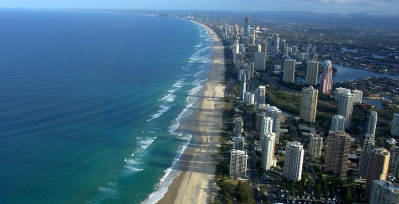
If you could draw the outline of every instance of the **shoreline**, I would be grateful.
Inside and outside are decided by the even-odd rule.
[[[212,194],[211,190],[213,185],[213,180],[215,172],[215,164],[212,158],[217,155],[220,132],[222,113],[221,109],[224,95],[224,87],[221,83],[224,77],[224,72],[225,68],[224,61],[224,48],[221,40],[215,32],[207,26],[201,23],[194,21],[198,24],[204,27],[212,37],[214,54],[212,55],[214,65],[210,66],[211,71],[207,75],[209,79],[205,84],[197,96],[201,101],[191,116],[191,120],[187,120],[181,124],[181,129],[192,133],[193,139],[183,153],[178,164],[176,169],[182,172],[174,179],[162,199],[157,202],[159,204],[182,203],[209,203],[212,198]]]

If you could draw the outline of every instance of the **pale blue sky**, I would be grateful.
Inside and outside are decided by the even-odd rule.
[[[343,13],[366,12],[370,14],[399,14],[399,0],[62,0],[0,0],[0,7],[11,8],[66,8],[89,9],[161,9],[170,10],[174,9],[179,10],[220,10],[243,11],[289,11],[293,10],[302,11],[311,11],[321,13]]]

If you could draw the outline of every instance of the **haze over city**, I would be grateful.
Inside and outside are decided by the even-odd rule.
[[[342,14],[364,12],[374,15],[381,15],[398,14],[399,2],[395,0],[301,0],[297,1],[289,0],[276,1],[266,0],[203,0],[199,1],[175,0],[163,0],[143,1],[135,0],[129,1],[121,0],[109,1],[101,0],[97,1],[93,0],[83,1],[74,0],[70,1],[54,1],[40,0],[36,1],[22,0],[11,1],[1,0],[0,7],[5,8],[35,8],[88,9],[139,9],[184,10],[218,10],[241,11],[309,11],[319,13],[340,13]]]

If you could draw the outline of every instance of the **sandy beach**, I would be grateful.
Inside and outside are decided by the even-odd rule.
[[[159,204],[184,203],[209,203],[212,196],[211,191],[215,169],[214,157],[217,155],[221,124],[222,117],[222,113],[221,109],[224,95],[224,87],[221,83],[224,77],[224,72],[225,68],[224,61],[224,48],[222,42],[214,31],[207,26],[203,25],[211,35],[214,43],[213,49],[214,49],[213,61],[214,63],[211,67],[212,71],[208,75],[210,80],[205,83],[203,88],[198,94],[199,99],[202,100],[199,105],[194,111],[191,118],[180,125],[184,131],[188,131],[192,133],[193,139],[181,157],[177,168],[183,172],[178,177],[174,179],[167,192],[162,199],[158,202]]]

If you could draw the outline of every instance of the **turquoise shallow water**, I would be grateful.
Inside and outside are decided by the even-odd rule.
[[[191,138],[190,133],[179,130],[179,123],[189,116],[197,103],[196,93],[207,79],[206,74],[211,63],[212,41],[204,28],[190,21],[174,18],[160,18],[140,15],[91,12],[51,11],[0,9],[0,17],[0,131],[0,203],[128,203],[153,202],[161,198],[169,183],[179,173],[171,170]]]

